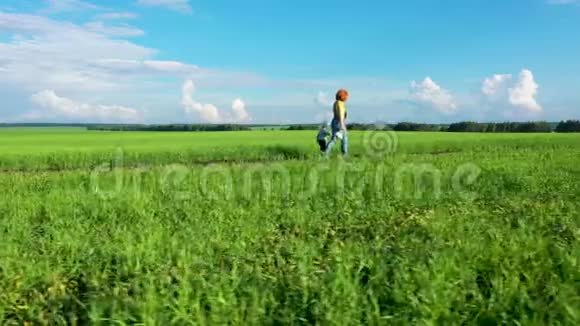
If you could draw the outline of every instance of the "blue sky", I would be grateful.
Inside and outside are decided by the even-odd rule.
[[[279,123],[319,122],[328,118],[333,95],[341,86],[350,90],[349,117],[359,122],[398,121],[445,122],[463,120],[493,121],[514,120],[554,120],[580,118],[580,0],[494,0],[320,1],[132,0],[127,1],[67,0],[3,0],[0,6],[0,96],[4,99],[0,111],[0,122],[33,121],[68,122],[132,122],[151,123],[188,122]]]

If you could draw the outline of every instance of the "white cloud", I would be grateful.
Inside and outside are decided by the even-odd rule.
[[[48,4],[48,7],[47,11],[51,13],[65,12],[69,11],[88,10],[95,10],[100,8],[100,7],[91,3],[85,1],[77,0],[47,0]]]
[[[139,36],[144,35],[144,31],[135,27],[124,24],[120,26],[107,26],[101,21],[96,21],[92,22],[89,22],[83,25],[87,28],[87,30],[105,35],[112,36],[123,36],[127,37],[134,36]]]
[[[232,121],[238,123],[245,123],[251,121],[251,118],[245,108],[245,104],[242,99],[238,98],[233,101],[232,106]]]
[[[533,74],[530,70],[525,69],[521,71],[518,81],[514,87],[509,89],[509,102],[513,105],[520,108],[533,112],[538,112],[542,110],[542,108],[538,103],[535,97],[537,96],[539,85],[535,82]]]
[[[158,50],[145,47],[110,34],[138,34],[138,31],[110,28],[106,25],[102,26],[89,25],[89,27],[51,19],[37,15],[5,13],[0,11],[0,32],[13,37],[8,40],[0,39],[0,65],[10,73],[0,74],[0,86],[8,84],[34,91],[41,89],[54,89],[68,94],[72,91],[102,91],[134,88],[149,77],[155,77],[161,73],[176,77],[180,79],[193,77],[205,87],[229,87],[265,85],[270,82],[261,76],[248,73],[202,69],[194,65],[176,61],[162,61],[153,59]]]
[[[0,32],[4,31],[15,36],[10,41],[4,42],[0,41],[0,61],[9,72],[0,76],[0,85],[6,84],[34,91],[41,89],[54,89],[58,91],[78,91],[83,92],[90,91],[119,89],[130,76],[123,76],[99,66],[97,62],[114,54],[116,60],[136,60],[141,61],[150,59],[157,51],[123,40],[111,38],[107,34],[81,26],[65,22],[60,22],[39,16],[23,14],[9,14],[0,12]]]
[[[184,72],[193,72],[200,69],[194,65],[185,64],[181,62],[173,61],[146,60],[143,63],[145,66],[154,70],[165,72],[181,73]]]
[[[2,70],[0,77],[0,87],[17,89],[29,94],[45,89],[53,89],[58,93],[68,94],[77,97],[89,94],[98,94],[102,96],[109,92],[118,96],[120,91],[136,90],[149,83],[176,83],[178,80],[159,79],[159,74],[180,79],[195,76],[201,81],[212,81],[216,80],[236,82],[239,78],[228,73],[203,70],[196,66],[176,61],[162,61],[152,59],[157,51],[122,39],[117,39],[113,34],[138,34],[138,31],[127,29],[110,29],[103,25],[78,25],[66,22],[62,22],[35,15],[6,13],[0,12],[0,33],[5,32],[13,38],[0,40],[0,66]],[[164,87],[159,87],[160,93]]]
[[[542,111],[541,105],[537,102],[536,98],[539,86],[534,79],[533,73],[529,70],[523,69],[520,73],[517,80],[513,80],[512,75],[506,74],[497,74],[483,81],[481,91],[484,97],[496,106],[509,106],[517,108],[524,111],[519,113],[534,113]],[[515,112],[505,112],[510,116],[516,115]]]
[[[53,90],[45,90],[35,94],[31,98],[32,102],[44,109],[49,111],[40,112],[36,110],[27,114],[24,116],[34,120],[46,118],[50,119],[59,118],[71,121],[84,122],[135,122],[139,120],[139,114],[137,110],[132,108],[116,105],[96,105],[78,102],[68,98],[58,96]]]
[[[138,45],[121,37],[138,34],[136,30],[112,27],[105,23],[81,25],[32,14],[9,13],[0,11],[0,34],[7,37],[0,38],[0,89],[11,98],[4,98],[4,102],[20,100],[30,105],[29,96],[41,90],[54,90],[56,94],[64,94],[79,101],[89,103],[99,98],[108,98],[116,102],[130,102],[149,107],[145,114],[173,120],[180,111],[173,111],[165,116],[154,111],[171,104],[170,93],[183,79],[193,79],[201,86],[208,89],[235,89],[239,87],[261,87],[272,86],[273,82],[260,75],[245,72],[210,70],[183,62],[168,60],[154,60],[158,50]],[[17,115],[16,109],[0,106],[0,116],[6,117],[7,111]],[[20,106],[22,111],[27,111],[27,107]]]
[[[182,96],[181,103],[186,115],[191,116],[197,116],[202,122],[207,123],[217,123],[221,122],[221,118],[219,113],[217,107],[211,104],[204,104],[197,102],[193,99],[193,94],[195,91],[195,85],[192,80],[188,80],[183,83],[182,89]]]
[[[94,17],[98,20],[124,20],[135,19],[139,16],[135,13],[127,12],[112,12],[108,13],[100,14]]]
[[[505,84],[513,77],[509,74],[497,74],[493,76],[484,80],[481,90],[484,95],[492,97],[496,96],[501,90],[505,88]]]
[[[99,59],[94,64],[101,68],[108,69],[112,71],[128,73],[128,72],[139,73],[165,73],[177,75],[185,75],[194,73],[200,70],[198,66],[187,64],[181,62],[173,61],[145,60],[121,59]]]
[[[186,80],[182,86],[182,91],[181,104],[186,115],[187,116],[198,120],[203,123],[245,123],[251,121],[251,117],[247,111],[246,112],[245,104],[242,99],[235,99],[232,104],[232,112],[230,113],[222,114],[216,106],[212,104],[204,104],[196,101],[193,97],[193,95],[196,89],[193,80]]]
[[[448,114],[455,113],[457,109],[456,99],[450,94],[448,90],[442,88],[433,81],[430,77],[427,77],[421,82],[412,81],[410,89],[410,97],[412,101],[414,101],[431,106],[440,112]]]
[[[319,91],[319,92],[314,100],[317,105],[324,107],[330,107],[333,103],[333,102],[327,93],[323,92],[324,91]]]
[[[185,13],[190,13],[193,11],[190,5],[188,0],[138,0],[137,3],[141,5],[148,6],[158,6],[168,8],[168,9]]]

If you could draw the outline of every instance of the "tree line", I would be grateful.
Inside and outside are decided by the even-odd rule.
[[[520,122],[486,123],[466,122],[462,122],[450,124],[447,130],[449,132],[474,132],[497,133],[508,133],[512,132],[519,133],[548,133],[553,131],[553,127],[550,123],[542,121],[537,122]]]
[[[576,132],[580,132],[580,120],[569,120],[567,121],[563,121],[558,124],[555,130],[557,132],[565,133]]]
[[[169,124],[167,125],[95,125],[87,126],[87,130],[116,131],[151,131],[166,132],[170,131],[193,132],[202,132],[233,131],[244,131],[251,130],[250,126],[231,124]]]
[[[389,124],[385,125],[352,123],[346,127],[350,130],[373,130],[388,129],[396,131],[416,131],[461,132],[492,133],[538,133],[561,132],[580,132],[580,120],[569,120],[558,123],[552,123],[543,121],[521,122],[480,123],[478,122],[466,121],[448,124],[433,124],[406,122],[402,122],[395,124]],[[317,130],[321,125],[313,124],[304,124],[300,125],[291,125],[286,130]]]
[[[462,122],[450,124],[446,131],[451,132],[472,132],[495,133],[538,133],[561,132],[580,132],[580,121],[576,120],[569,120],[567,121],[562,121],[559,123],[551,123],[543,121],[521,122],[484,123],[470,122]]]
[[[543,133],[554,132],[563,133],[580,132],[580,120],[569,120],[553,123],[543,121],[521,122],[482,123],[470,121],[466,121],[448,124],[432,124],[408,122],[402,122],[395,124],[375,124],[351,123],[346,127],[350,130],[380,130],[387,129],[396,131],[465,132],[488,133]],[[178,124],[156,125],[132,124],[74,124],[30,123],[23,124],[13,123],[0,123],[0,128],[5,127],[84,127],[90,130],[113,131],[149,131],[168,132],[172,131],[193,132],[226,131],[247,131],[252,130],[256,127],[264,127],[259,125],[215,124]],[[320,128],[320,124],[295,124],[278,129],[268,126],[273,130],[316,130]]]
[[[362,131],[369,130],[378,130],[389,129],[397,131],[445,131],[446,125],[429,124],[425,124],[405,122],[403,122],[396,124],[375,124],[353,123],[347,123],[347,130],[358,130]],[[298,124],[289,126],[284,130],[316,130],[320,128],[321,124]]]

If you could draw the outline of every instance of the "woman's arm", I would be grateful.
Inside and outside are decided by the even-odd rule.
[[[339,106],[338,104],[339,110],[339,122],[342,130],[346,130],[345,116],[346,110],[343,102],[339,102]]]

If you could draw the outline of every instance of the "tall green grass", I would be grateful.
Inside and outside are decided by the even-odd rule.
[[[42,142],[19,152],[15,143],[25,144],[26,136],[1,134],[2,146],[12,152],[0,159],[6,170],[0,174],[0,289],[0,319],[7,324],[37,323],[42,324],[252,324],[471,324],[574,325],[580,322],[580,200],[579,138],[572,136],[399,134],[396,153],[377,157],[363,143],[364,134],[352,133],[352,155],[347,159],[319,159],[309,132],[254,132],[248,133],[184,134],[99,133],[45,134]],[[180,150],[203,138],[201,149],[179,156]],[[58,142],[83,144],[75,151],[58,151]],[[58,169],[43,169],[51,156]],[[122,144],[122,160],[115,154],[115,146]],[[53,147],[48,151],[31,151],[44,145]],[[140,137],[152,137],[145,145]]]

